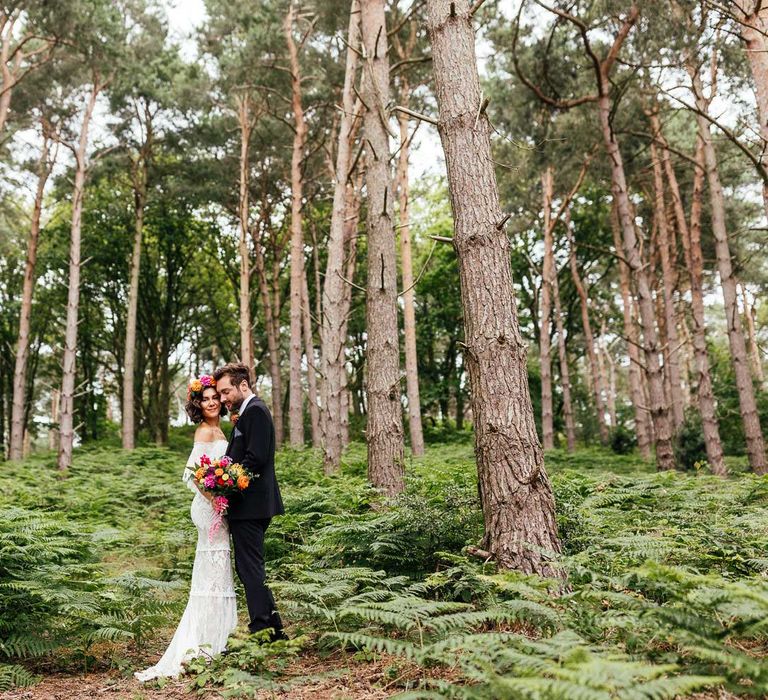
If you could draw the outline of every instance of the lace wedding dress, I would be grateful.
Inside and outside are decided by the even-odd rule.
[[[222,652],[225,648],[228,637],[237,625],[236,602],[230,552],[229,529],[225,519],[213,538],[209,541],[209,530],[214,514],[211,504],[200,493],[192,480],[194,466],[204,454],[213,459],[224,455],[228,444],[226,440],[217,440],[212,442],[195,442],[184,472],[182,479],[195,494],[191,507],[191,516],[198,532],[197,546],[193,568],[189,600],[181,620],[170,644],[158,663],[152,667],[134,674],[141,682],[163,676],[178,676],[182,670],[182,663],[200,654],[213,655]]]

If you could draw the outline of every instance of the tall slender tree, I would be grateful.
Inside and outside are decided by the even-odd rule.
[[[367,292],[366,302],[367,359],[366,378],[368,409],[366,435],[368,447],[368,473],[371,483],[387,495],[395,495],[404,489],[404,450],[400,384],[397,306],[397,271],[393,213],[394,191],[389,164],[390,156],[388,113],[390,98],[388,43],[384,0],[361,0],[361,25],[364,60],[363,100],[365,104],[364,128],[367,147],[366,176],[367,206]]]

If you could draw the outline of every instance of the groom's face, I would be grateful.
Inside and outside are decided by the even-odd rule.
[[[245,398],[240,388],[233,384],[229,375],[224,375],[217,381],[217,389],[223,402],[229,411],[237,411]],[[245,385],[245,381],[241,384]]]

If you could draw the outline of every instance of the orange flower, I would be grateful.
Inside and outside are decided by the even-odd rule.
[[[215,471],[215,475],[217,476],[221,476],[224,474],[224,470],[221,468],[217,468]]]
[[[203,476],[204,476],[205,470],[201,467],[200,469],[199,467],[195,473],[195,479],[199,481],[202,480]]]
[[[237,480],[237,485],[240,490],[242,490],[246,489],[249,485],[249,479],[246,475],[241,475]]]
[[[201,384],[200,380],[196,379],[197,380],[194,380],[190,383],[189,387],[192,392],[198,392],[202,391],[203,387],[202,382]]]

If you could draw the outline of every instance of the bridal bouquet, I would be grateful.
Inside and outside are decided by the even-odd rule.
[[[234,463],[231,458],[224,456],[216,459],[212,459],[206,455],[202,455],[194,475],[194,481],[202,491],[213,494],[212,503],[215,515],[214,520],[209,531],[209,540],[211,540],[220,527],[229,505],[228,497],[248,488],[250,480],[259,476],[248,473],[241,464]]]

